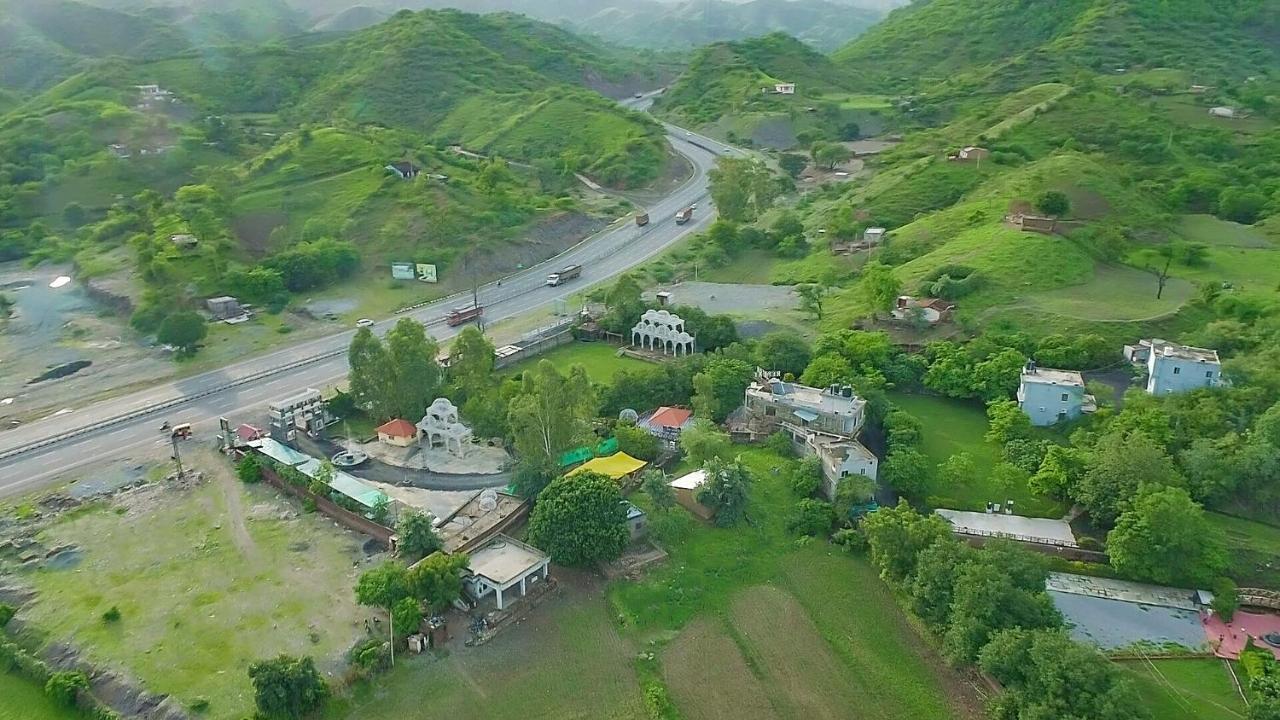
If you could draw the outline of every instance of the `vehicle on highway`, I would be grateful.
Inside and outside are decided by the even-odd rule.
[[[170,434],[172,438],[179,439],[187,439],[192,437],[192,428],[190,423],[182,423],[177,425],[173,426]]]
[[[375,323],[372,319],[366,318],[362,318],[356,321],[356,327],[372,327]]]
[[[645,226],[649,224],[650,220],[648,213],[638,213],[635,217],[635,224],[639,227]]]
[[[692,218],[693,212],[693,207],[686,207],[675,214],[675,223],[681,225],[686,224]]]
[[[479,318],[483,312],[483,307],[479,305],[462,308],[455,308],[448,313],[445,318],[446,324],[450,326],[457,326]]]
[[[168,433],[172,430],[171,425],[168,421],[164,421],[160,427],[160,433]]]
[[[551,286],[558,286],[581,275],[583,267],[575,264],[567,266],[559,271],[549,274],[546,281],[546,285]]]
[[[643,97],[643,93],[636,92],[633,97],[636,99],[640,99]]]

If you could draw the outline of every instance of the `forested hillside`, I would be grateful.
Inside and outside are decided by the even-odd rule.
[[[626,110],[590,87],[645,87],[647,73],[633,57],[516,15],[475,16],[453,11],[402,12],[383,24],[340,37],[301,37],[287,43],[163,47],[160,39],[189,37],[173,23],[189,17],[187,8],[161,9],[142,17],[115,10],[79,6],[69,16],[143,23],[134,30],[120,29],[117,44],[66,24],[54,49],[70,63],[50,75],[77,71],[37,95],[0,92],[0,259],[74,260],[84,277],[112,275],[133,304],[136,327],[151,331],[173,307],[223,292],[275,308],[290,302],[289,293],[316,290],[363,272],[383,278],[389,260],[433,262],[445,269],[467,257],[503,257],[514,267],[531,248],[512,248],[521,235],[563,222],[568,234],[591,226],[571,194],[577,172],[618,188],[643,185],[661,174],[670,158],[660,126],[647,116]],[[411,182],[398,178],[384,167],[393,162],[411,162],[422,174]],[[152,23],[159,29],[150,44],[123,45],[123,38],[145,38]],[[197,237],[198,245],[177,246],[171,237]],[[49,28],[29,36],[51,44]]]

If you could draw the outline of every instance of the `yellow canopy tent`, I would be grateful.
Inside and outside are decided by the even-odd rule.
[[[630,456],[621,451],[609,456],[594,458],[567,473],[566,476],[572,476],[584,472],[593,472],[604,475],[619,481],[645,467],[647,462]]]

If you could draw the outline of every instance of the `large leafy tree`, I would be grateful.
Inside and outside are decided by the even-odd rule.
[[[1019,584],[1018,578],[996,564],[983,562],[964,566],[955,581],[948,625],[944,637],[944,648],[949,658],[958,663],[969,663],[977,659],[979,652],[996,631],[1012,628],[1045,628],[1061,626],[1062,618],[1043,589],[1044,576],[1040,577],[1038,586],[1029,588]]]
[[[477,326],[469,325],[461,331],[454,341],[450,349],[448,375],[457,395],[457,402],[464,403],[476,394],[483,393],[490,385],[495,362],[494,345]]]
[[[886,580],[901,582],[915,575],[919,555],[926,548],[936,543],[953,541],[949,524],[939,516],[932,514],[922,515],[916,511],[904,499],[895,507],[883,507],[867,515],[860,525],[867,538],[872,561]]]
[[[389,417],[393,411],[389,404],[394,380],[394,376],[386,349],[378,337],[373,334],[369,328],[360,328],[354,337],[348,351],[349,373],[349,393],[357,406],[364,409],[375,418],[382,419]]]
[[[933,469],[927,457],[913,447],[897,447],[890,452],[880,470],[880,477],[886,484],[900,492],[912,496],[921,495],[927,487],[933,476]]]
[[[254,687],[255,703],[261,716],[270,720],[297,720],[319,709],[330,696],[329,688],[310,657],[298,658],[286,655],[281,655],[273,659],[256,662],[249,667],[248,674]]]
[[[691,462],[699,466],[714,458],[726,459],[730,455],[732,446],[730,437],[713,423],[705,419],[698,419],[682,431],[679,440],[680,447]]]
[[[157,332],[157,340],[162,343],[176,347],[180,354],[187,355],[194,353],[199,343],[206,337],[208,330],[206,321],[197,313],[190,311],[178,311],[167,316],[161,323]]]
[[[602,327],[611,332],[626,334],[638,322],[647,307],[642,298],[642,290],[638,282],[630,274],[619,277],[606,293],[605,300],[608,310],[600,322]]]
[[[442,548],[442,543],[432,524],[431,517],[415,510],[407,510],[401,514],[397,526],[397,531],[399,538],[399,551],[407,558],[416,559],[424,557]]]
[[[462,553],[449,554],[435,553],[418,562],[406,572],[405,581],[406,588],[410,596],[434,611],[442,610],[460,596],[462,585],[462,577],[469,564],[469,557]]]
[[[705,463],[706,481],[698,490],[697,501],[715,511],[714,523],[720,527],[728,527],[737,524],[745,515],[751,478],[745,467],[739,461],[726,461],[713,457]]]
[[[693,383],[695,392],[692,401],[694,409],[698,416],[720,422],[732,411],[743,403],[745,391],[750,382],[754,370],[750,364],[742,360],[721,357],[717,357],[708,361],[702,371],[694,376]]]
[[[998,720],[1033,720],[1052,718],[1088,718],[1092,720],[1142,720],[1149,717],[1149,712],[1130,683],[1111,661],[1096,650],[1071,640],[1063,630],[1016,628],[997,632],[980,653],[980,667],[1003,685],[1004,691],[992,702],[992,717]]]
[[[1120,517],[1107,539],[1108,553],[1113,567],[1128,576],[1163,584],[1185,582],[1199,585],[1208,584],[1226,568],[1225,540],[1222,531],[1208,521],[1201,506],[1193,501],[1184,489],[1172,487],[1152,487],[1143,492]]]
[[[770,170],[759,161],[753,159],[721,157],[716,166],[709,174],[711,196],[721,217],[732,222],[744,222],[752,220],[771,205],[776,195],[776,186],[772,181]]]
[[[1095,447],[1088,461],[1086,470],[1074,489],[1074,499],[1086,508],[1095,522],[1102,525],[1109,525],[1124,511],[1142,486],[1182,485],[1182,479],[1171,458],[1142,431],[1125,434],[1113,432],[1103,436]]]
[[[415,420],[423,415],[432,401],[441,394],[443,375],[437,360],[439,348],[434,338],[427,335],[422,324],[408,317],[399,320],[386,336],[387,352],[393,375],[392,383],[393,395],[386,400],[394,416]]]
[[[866,264],[863,268],[857,288],[858,296],[862,301],[872,312],[873,316],[892,308],[895,300],[902,292],[902,283],[893,273],[893,269],[877,261],[873,261]]]
[[[525,371],[520,391],[510,402],[508,416],[517,452],[526,460],[544,465],[556,463],[564,452],[572,448],[586,437],[590,421],[595,411],[595,401],[590,382],[582,365],[573,365],[565,376],[549,361],[542,359],[534,369]]]
[[[648,469],[642,475],[641,487],[653,504],[655,509],[660,512],[665,512],[671,509],[676,503],[675,493],[666,476],[660,469]]]
[[[628,536],[625,525],[625,510],[618,484],[609,477],[595,473],[584,472],[554,480],[539,495],[529,522],[529,538],[532,543],[547,552],[556,563],[573,566],[588,566],[600,561],[614,560],[626,546]]]
[[[767,333],[760,341],[756,349],[757,364],[768,369],[799,376],[805,371],[811,357],[808,342],[796,333],[791,331]]]

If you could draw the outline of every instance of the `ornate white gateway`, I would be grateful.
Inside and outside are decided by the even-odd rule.
[[[464,457],[466,446],[472,439],[472,430],[460,422],[457,408],[446,398],[437,398],[428,408],[426,414],[415,426],[422,432],[421,440],[425,441],[427,447],[443,446],[447,451],[459,457]]]
[[[694,337],[686,331],[683,319],[665,310],[651,310],[645,312],[636,326],[632,328],[632,345],[666,354],[687,355],[694,352]]]

